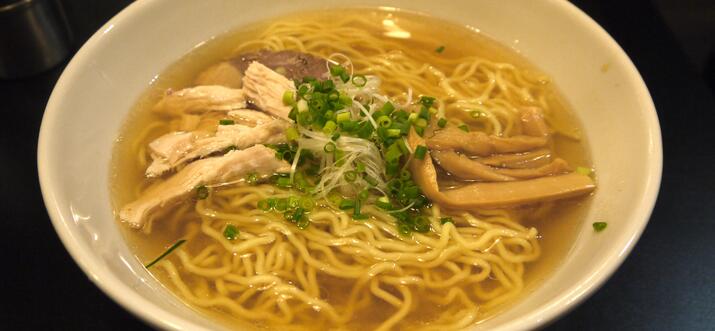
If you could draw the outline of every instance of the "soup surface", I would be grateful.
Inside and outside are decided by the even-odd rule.
[[[185,302],[229,327],[271,329],[383,329],[460,329],[485,320],[534,289],[556,267],[572,245],[594,186],[587,149],[577,122],[549,78],[514,51],[469,28],[417,14],[370,9],[343,9],[295,14],[228,32],[200,45],[159,75],[136,104],[115,146],[111,186],[119,222],[133,251],[147,265],[172,247],[176,248],[148,267],[153,275]],[[245,153],[233,163],[255,158],[248,152],[265,145],[276,151],[276,160],[289,166],[282,175],[259,168],[237,175],[223,175],[191,184],[191,190],[166,200],[155,198],[171,188],[172,179],[195,169],[200,162],[214,161]],[[243,146],[231,145],[186,158],[204,139],[218,139],[227,129],[256,130],[264,121],[278,122],[280,134]],[[264,101],[269,85],[260,79],[254,99],[247,93],[254,60],[269,67],[269,74],[285,75],[295,87],[279,90],[281,104]],[[185,136],[191,141],[173,159],[160,153],[158,138]],[[244,125],[234,111],[263,112],[258,122]],[[141,203],[153,204],[148,213],[125,217]],[[198,92],[202,85],[225,88],[209,97]],[[325,71],[322,78],[291,77],[312,70]],[[150,175],[157,162],[177,161],[164,169]],[[235,97],[248,99],[244,107],[226,105]],[[286,66],[267,63],[284,54]],[[308,66],[294,71],[291,62]],[[281,120],[281,107],[291,112]],[[207,176],[203,169],[195,176]]]

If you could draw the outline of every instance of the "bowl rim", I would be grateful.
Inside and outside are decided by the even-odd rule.
[[[67,83],[74,80],[82,63],[85,63],[104,35],[115,25],[124,21],[159,1],[132,2],[98,29],[77,52],[63,71],[52,92],[45,109],[38,139],[37,162],[39,180],[44,202],[54,228],[63,244],[79,267],[98,288],[125,309],[149,324],[162,329],[183,330],[206,330],[206,328],[189,319],[168,312],[135,292],[108,270],[97,270],[95,258],[83,250],[70,228],[71,220],[65,218],[61,212],[62,207],[54,189],[56,178],[51,174],[50,165],[46,161],[49,157],[49,144],[56,129],[54,124],[61,111],[57,105],[69,89]],[[652,150],[651,161],[646,167],[649,176],[645,178],[644,190],[633,218],[639,223],[616,254],[612,254],[586,279],[582,279],[542,306],[521,317],[498,326],[497,330],[518,330],[539,328],[572,310],[589,297],[608,280],[631,252],[647,225],[655,205],[661,183],[663,158],[660,126],[655,106],[646,85],[634,64],[616,41],[594,20],[570,2],[551,0],[547,4],[567,15],[576,18],[578,22],[594,32],[599,41],[614,51],[614,62],[624,66],[629,83],[641,92],[639,96],[642,106]]]

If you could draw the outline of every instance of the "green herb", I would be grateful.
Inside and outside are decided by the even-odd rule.
[[[238,238],[239,232],[238,228],[232,224],[227,224],[223,232],[223,236],[228,240],[234,240]]]
[[[350,199],[342,199],[339,204],[339,209],[344,210],[353,209],[355,206],[355,201]]]
[[[227,153],[234,150],[237,150],[237,147],[235,145],[231,145],[233,146],[230,146],[224,149],[223,153]]]
[[[186,240],[182,239],[180,240],[179,240],[154,260],[149,263],[145,266],[145,268],[149,268],[160,261],[162,259],[168,255],[177,248],[179,247],[186,242]]]
[[[273,207],[271,203],[268,199],[265,199],[258,201],[257,206],[260,210],[265,211],[270,211],[272,208]],[[272,203],[275,204],[275,201]]]
[[[607,223],[605,222],[594,222],[592,225],[594,229],[596,232],[600,232],[606,229],[607,225]]]
[[[426,154],[427,150],[426,146],[420,145],[416,147],[414,154],[414,156],[416,159],[423,160]]]
[[[295,102],[294,95],[293,91],[288,90],[284,92],[282,99],[284,105],[289,106],[294,104]]]
[[[286,139],[289,141],[295,141],[299,139],[300,135],[295,127],[290,127],[285,131]]]
[[[325,144],[324,148],[324,152],[328,153],[332,153],[335,152],[336,148],[336,146],[334,143],[330,142],[329,142]]]
[[[356,75],[352,77],[352,84],[358,87],[362,87],[366,85],[367,81],[366,77],[363,75]]]
[[[465,132],[469,132],[469,127],[465,124],[461,124],[463,125],[459,125],[458,128]]]
[[[454,224],[452,217],[441,217],[440,220],[441,224],[451,223]]]
[[[447,122],[448,121],[444,118],[440,118],[437,123],[437,124],[440,128],[444,128],[446,126]]]
[[[435,52],[440,53],[441,53],[445,50],[445,46],[440,46],[436,48],[435,51]]]
[[[247,184],[248,184],[252,185],[257,183],[258,179],[258,175],[256,173],[252,173],[248,175],[245,180]]]
[[[235,121],[230,119],[221,119],[219,122],[220,125],[231,125],[235,124]]]
[[[357,176],[357,172],[355,171],[348,171],[344,173],[344,177],[346,181],[350,182],[354,182],[356,180]]]
[[[196,193],[196,197],[198,200],[202,200],[208,198],[209,194],[209,188],[204,185],[200,185],[195,189]]]

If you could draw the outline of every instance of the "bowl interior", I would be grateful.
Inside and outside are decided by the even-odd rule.
[[[427,1],[352,1],[306,0],[298,2],[216,0],[152,0],[134,3],[100,29],[70,62],[50,97],[42,126],[38,150],[38,166],[43,194],[53,223],[66,247],[91,280],[122,305],[147,321],[163,328],[195,330],[218,327],[186,307],[152,278],[133,255],[123,240],[112,213],[108,181],[111,150],[123,121],[134,102],[158,73],[205,40],[239,26],[296,11],[339,6],[387,6],[421,12],[472,27],[521,53],[553,78],[583,124],[598,175],[599,188],[572,249],[553,274],[529,295],[503,313],[481,324],[478,328],[515,329],[536,327],[571,308],[595,289],[618,267],[635,243],[647,222],[659,187],[662,158],[659,128],[653,105],[645,85],[630,61],[613,40],[587,16],[565,1],[509,1],[471,0],[443,2]],[[610,228],[604,233],[595,236],[589,223],[596,220],[608,221]]]

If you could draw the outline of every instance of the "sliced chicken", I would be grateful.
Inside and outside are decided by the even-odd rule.
[[[241,109],[228,112],[228,116],[232,119],[238,124],[240,124],[253,127],[270,122],[274,120],[274,118],[262,112],[248,109]]]
[[[242,87],[242,70],[233,61],[223,61],[209,67],[197,75],[194,81],[194,85],[219,85],[231,88],[238,89]]]
[[[479,158],[479,162],[483,164],[496,167],[516,169],[539,167],[550,163],[552,159],[552,154],[550,150],[545,148],[544,148],[522,153],[495,154],[491,156]]]
[[[291,108],[283,104],[282,98],[286,91],[295,91],[295,86],[293,82],[262,64],[258,62],[252,62],[246,70],[243,79],[243,90],[252,103],[265,112],[290,121],[288,116],[290,112]]]
[[[431,155],[438,164],[445,170],[457,177],[467,180],[477,180],[495,182],[512,181],[516,179],[513,177],[501,174],[491,167],[452,151],[433,151]]]
[[[215,136],[199,138],[195,135],[185,139],[171,139],[173,135],[185,136],[181,134],[170,133],[157,139],[158,141],[167,143],[156,144],[162,146],[161,153],[152,154],[153,161],[146,171],[146,177],[157,177],[170,170],[197,159],[230,149],[243,149],[259,144],[274,144],[284,142],[285,138],[284,131],[291,125],[282,119],[274,119],[269,122],[252,127],[240,124],[228,125],[219,125]],[[176,142],[174,146],[168,142]]]
[[[209,85],[207,86],[198,86],[184,89],[177,91],[168,91],[166,95],[154,106],[154,111],[166,114],[177,116],[192,114],[197,115],[205,113],[209,111],[223,111],[227,112],[233,110],[246,108],[246,98],[243,90],[237,89],[233,89],[217,85]]]
[[[516,136],[506,138],[502,137],[488,135],[482,132],[466,132],[454,127],[449,127],[435,132],[434,136],[427,140],[427,145],[430,149],[439,150],[455,150],[462,151],[470,155],[485,156],[491,155],[497,153],[508,153],[523,152],[542,147],[548,143],[548,137]]]
[[[214,185],[242,178],[249,174],[266,175],[278,172],[288,172],[291,166],[286,162],[275,158],[275,151],[262,145],[257,145],[243,150],[229,152],[223,156],[207,158],[193,162],[165,181],[151,188],[136,200],[124,206],[120,212],[120,219],[136,228],[140,228],[156,213],[161,209],[172,206],[191,197],[195,192],[196,188],[202,185]]]
[[[484,208],[497,208],[568,198],[589,193],[595,189],[595,184],[590,177],[576,173],[538,178],[529,180],[492,183],[472,183],[459,188],[442,191],[439,190],[436,171],[429,152],[424,159],[420,160],[415,158],[411,160],[410,167],[415,181],[425,195],[432,200],[453,208],[467,209]],[[408,139],[410,146],[414,149],[419,145],[424,145],[425,141],[411,129]]]

